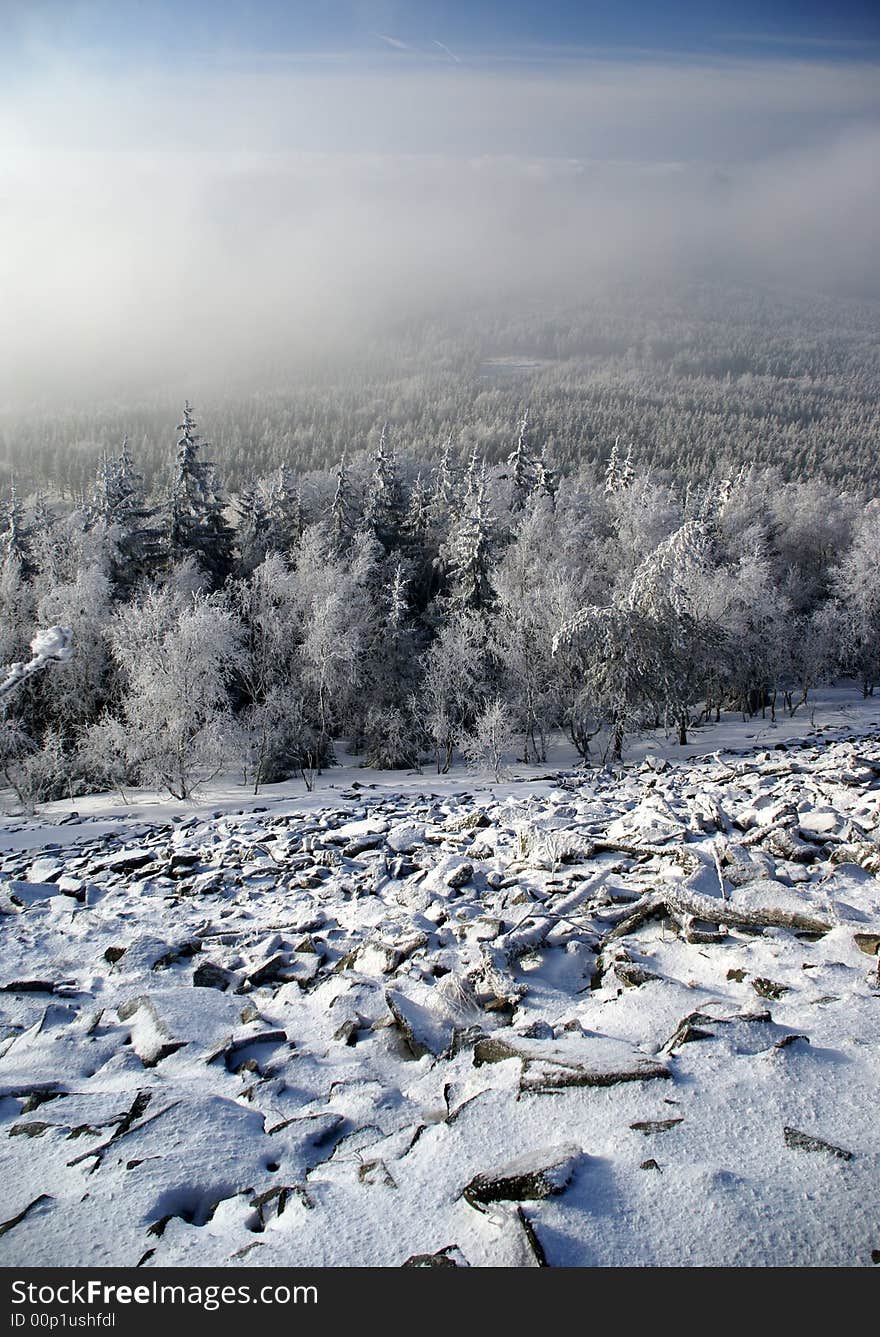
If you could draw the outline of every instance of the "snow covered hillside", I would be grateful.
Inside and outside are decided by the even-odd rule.
[[[870,1265],[880,1254],[876,1199],[880,1154],[876,1109],[880,1064],[880,727],[871,723],[789,738],[767,751],[717,753],[676,762],[651,756],[619,771],[573,772],[469,791],[424,775],[404,786],[355,783],[239,813],[85,816],[7,823],[0,844],[0,1173],[5,1186],[0,1265],[401,1265],[409,1259],[441,1265],[794,1264]]]

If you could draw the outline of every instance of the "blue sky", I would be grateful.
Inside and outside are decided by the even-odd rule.
[[[544,0],[290,0],[0,0],[6,60],[29,63],[44,46],[126,61],[179,59],[185,55],[270,53],[355,55],[365,57],[485,60],[516,57],[540,60],[580,49],[713,54],[717,56],[813,56],[817,53],[849,60],[880,46],[880,6],[870,0],[737,0]]]

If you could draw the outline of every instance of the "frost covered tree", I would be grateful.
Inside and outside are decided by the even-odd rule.
[[[828,679],[834,672],[840,645],[839,625],[834,604],[830,600],[809,612],[793,615],[789,628],[790,635],[783,691],[785,706],[791,718],[801,706],[806,705],[810,693],[816,685]]]
[[[784,583],[789,602],[796,613],[809,615],[829,593],[833,567],[841,554],[846,553],[852,544],[854,523],[858,519],[852,498],[839,496],[826,480],[816,478],[784,485],[770,499],[772,513],[775,577]]]
[[[283,466],[271,477],[256,483],[247,483],[234,502],[236,570],[238,576],[247,575],[262,563],[269,554],[275,553],[289,559],[299,540],[303,527],[303,511],[301,495],[290,474]]]
[[[35,570],[33,551],[34,528],[27,518],[13,481],[10,486],[8,498],[0,508],[0,564],[4,565],[15,564],[23,580],[31,580]]]
[[[224,506],[215,489],[212,463],[202,459],[200,453],[206,443],[201,438],[188,400],[184,409],[183,421],[177,428],[182,433],[178,441],[174,474],[167,506],[167,542],[170,558],[174,563],[188,556],[194,556],[208,573],[213,587],[219,587],[230,570],[233,532],[224,517]]]
[[[615,441],[611,451],[605,471],[604,488],[606,495],[612,495],[620,489],[621,483],[619,453],[619,436]]]
[[[470,769],[477,771],[490,770],[497,782],[506,775],[505,762],[515,744],[516,734],[507,703],[500,697],[495,697],[484,705],[478,713],[471,729],[463,732],[459,738],[459,745]]]
[[[102,536],[109,574],[112,581],[124,594],[155,570],[161,556],[161,529],[158,524],[156,509],[147,504],[141,476],[136,472],[126,435],[118,456],[104,455],[100,461],[91,501],[86,511],[86,526],[97,529]]]
[[[446,526],[454,510],[460,491],[459,471],[452,458],[452,435],[445,438],[440,458],[435,474],[430,504],[431,518],[436,526]]]
[[[450,769],[458,739],[473,726],[477,714],[485,702],[491,677],[486,624],[474,611],[462,610],[441,626],[435,639],[422,657],[422,682],[418,700],[418,713],[428,741],[434,751],[438,773],[446,773]]]
[[[336,467],[334,492],[329,517],[329,536],[335,555],[340,556],[349,551],[355,534],[358,528],[359,510],[356,497],[344,455]]]
[[[37,605],[36,616],[40,625],[62,625],[68,629],[76,652],[54,673],[41,676],[35,690],[35,708],[45,726],[54,728],[67,746],[72,748],[78,735],[100,712],[108,695],[110,666],[105,633],[113,613],[111,581],[99,565],[95,564],[78,571],[75,581],[59,584],[41,596]]]
[[[239,576],[247,576],[264,561],[269,550],[269,521],[264,499],[256,484],[248,484],[239,494],[233,505],[235,516],[235,535],[236,571]]]
[[[519,424],[517,442],[514,448],[507,457],[507,472],[509,487],[509,508],[511,512],[521,511],[525,506],[536,480],[536,463],[527,442],[529,415],[526,409]]]
[[[130,604],[118,610],[108,628],[108,640],[121,677],[121,696],[118,715],[107,716],[90,730],[89,743],[93,763],[103,761],[110,779],[124,776],[130,781],[167,790],[173,797],[184,800],[231,761],[234,730],[228,689],[242,662],[242,628],[221,596],[198,594],[186,599],[168,588],[151,590],[141,604]]]
[[[314,721],[317,744],[317,763],[319,767],[332,758],[332,741],[337,728],[348,712],[351,700],[357,689],[360,660],[369,608],[364,589],[381,550],[371,535],[361,535],[355,545],[351,565],[333,555],[329,537],[324,526],[316,525],[305,529],[294,568],[303,685],[306,691],[310,718]]]
[[[18,694],[21,687],[45,671],[51,665],[68,663],[74,655],[70,628],[55,625],[40,631],[31,639],[29,658],[25,661],[13,662],[0,672],[0,769],[26,811],[33,811],[38,802],[60,796],[63,792],[65,779],[69,779],[69,758],[59,733],[50,727],[44,730],[40,738],[36,739],[28,732],[20,720],[10,717],[8,711],[10,700]]]
[[[690,710],[705,679],[706,665],[722,642],[721,628],[696,606],[694,591],[700,577],[713,568],[711,527],[701,520],[689,520],[665,540],[641,563],[632,580],[626,599],[627,604],[641,615],[645,632],[653,643],[653,667],[646,670],[645,688],[657,722],[677,727],[679,743],[686,744]]]
[[[431,489],[425,485],[420,471],[411,486],[404,522],[400,552],[405,562],[409,604],[414,615],[422,615],[440,588],[439,529],[434,518]]]
[[[621,592],[632,579],[639,565],[653,554],[662,542],[682,527],[683,522],[682,501],[672,486],[660,483],[648,475],[635,477],[626,487],[621,484],[608,499],[613,525],[613,543],[614,563]]]
[[[238,716],[246,781],[258,792],[261,785],[283,779],[295,772],[310,773],[317,766],[316,733],[308,720],[299,643],[298,598],[295,578],[279,553],[271,553],[254,571],[250,578],[234,582],[231,591],[232,604],[244,628],[243,656],[239,672],[243,697]]]
[[[865,510],[856,524],[852,547],[839,564],[834,574],[834,588],[840,611],[840,622],[844,637],[844,655],[851,670],[859,676],[864,696],[872,695],[880,672],[880,527],[880,504],[875,500]]]
[[[732,569],[728,585],[728,595],[722,618],[728,649],[728,699],[730,704],[750,716],[770,710],[774,714],[777,694],[783,682],[788,665],[792,610],[783,592],[774,584],[771,558],[767,552],[757,549],[743,554]]]
[[[548,731],[559,721],[562,706],[559,689],[559,672],[552,655],[554,633],[565,613],[558,600],[562,586],[549,505],[546,501],[523,515],[517,535],[494,570],[492,579],[497,598],[496,616],[492,620],[493,650],[499,665],[500,684],[521,740],[521,759],[526,763],[544,761]]]
[[[413,702],[418,685],[416,661],[421,642],[413,623],[408,583],[400,560],[387,559],[380,572],[374,608],[377,615],[368,625],[362,650],[360,676],[362,706],[357,712],[359,719],[353,742],[368,764],[383,769],[416,766],[419,760],[420,738]]]
[[[59,532],[60,528],[59,517],[50,505],[44,493],[38,493],[33,508],[33,555],[37,569],[46,583],[65,578],[71,574],[66,560],[65,543]]]
[[[625,600],[618,604],[600,606],[592,605],[583,609],[561,629],[554,643],[557,650],[562,646],[576,647],[583,676],[582,690],[609,734],[609,752],[613,760],[621,759],[624,737],[644,720],[650,692],[655,649],[653,624]]]
[[[309,714],[305,695],[293,684],[273,684],[261,698],[252,702],[241,710],[236,720],[243,768],[243,782],[252,786],[254,794],[258,794],[263,784],[277,782],[298,773],[302,777],[309,791],[313,790],[315,777],[320,771],[321,748],[318,732]]]
[[[632,450],[632,446],[629,446],[622,465],[619,470],[618,479],[618,490],[625,490],[631,487],[636,480],[636,472],[633,460]]]
[[[547,441],[542,444],[541,451],[535,466],[535,492],[539,498],[548,498],[551,503],[555,502],[558,486],[558,482],[555,471],[550,462]]]
[[[432,527],[431,506],[431,493],[424,483],[421,471],[419,471],[411,487],[406,509],[403,526],[406,548],[417,551],[425,545]]]
[[[301,536],[305,524],[302,495],[289,470],[281,465],[264,486],[263,491],[267,526],[266,545],[267,553],[277,552],[287,559],[291,556]]]
[[[624,596],[608,606],[589,605],[562,626],[554,644],[556,648],[576,643],[582,660],[585,692],[609,730],[611,757],[619,760],[626,732],[653,715],[655,722],[676,721],[681,741],[686,741],[687,714],[698,671],[701,638],[708,640],[713,632],[694,616],[685,577],[689,567],[699,568],[705,559],[702,547],[705,535],[698,522],[689,522],[662,543],[638,567]]]
[[[364,524],[382,545],[387,553],[398,547],[406,509],[406,499],[396,460],[388,444],[387,422],[382,429],[377,449],[373,457],[371,473],[367,485],[364,509]]]
[[[29,633],[33,625],[35,610],[35,592],[26,579],[18,556],[14,550],[7,552],[0,564],[0,664],[18,659],[26,646]]]
[[[453,521],[447,541],[441,550],[441,557],[448,574],[448,601],[455,610],[468,609],[478,611],[488,608],[492,602],[491,572],[494,558],[495,524],[488,496],[488,479],[484,465],[477,469],[475,456],[469,469],[466,492],[457,519]]]

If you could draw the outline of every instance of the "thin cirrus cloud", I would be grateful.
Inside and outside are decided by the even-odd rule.
[[[683,271],[689,262],[742,276],[877,295],[874,271],[880,203],[880,67],[871,60],[588,60],[519,66],[458,63],[439,53],[432,65],[390,48],[386,65],[348,59],[332,62],[201,61],[175,70],[144,68],[117,75],[60,59],[0,94],[0,147],[7,167],[0,191],[0,343],[9,351],[0,374],[0,401],[46,392],[85,394],[109,385],[141,389],[170,377],[248,375],[309,350],[350,347],[393,319],[530,296],[572,296],[611,276]]]

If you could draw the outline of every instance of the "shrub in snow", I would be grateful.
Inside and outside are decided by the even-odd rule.
[[[364,752],[364,764],[380,769],[397,769],[419,767],[419,734],[412,716],[406,709],[392,705],[384,708],[375,707],[368,710],[365,722],[362,744]]]
[[[309,722],[303,695],[293,690],[277,686],[269,689],[264,699],[252,703],[241,711],[237,720],[239,742],[245,783],[252,784],[256,794],[261,785],[275,783],[296,774],[302,774],[311,789],[311,779],[318,767],[320,746],[317,732]]]
[[[24,810],[33,813],[40,803],[69,798],[88,792],[93,787],[90,775],[83,773],[77,757],[68,752],[62,735],[55,729],[48,729],[40,742],[34,742],[15,721],[4,721],[0,733],[0,769]]]
[[[514,747],[517,735],[505,702],[497,696],[481,710],[477,717],[472,731],[464,733],[459,737],[459,745],[470,769],[475,771],[490,770],[497,782],[506,774],[505,759]]]

